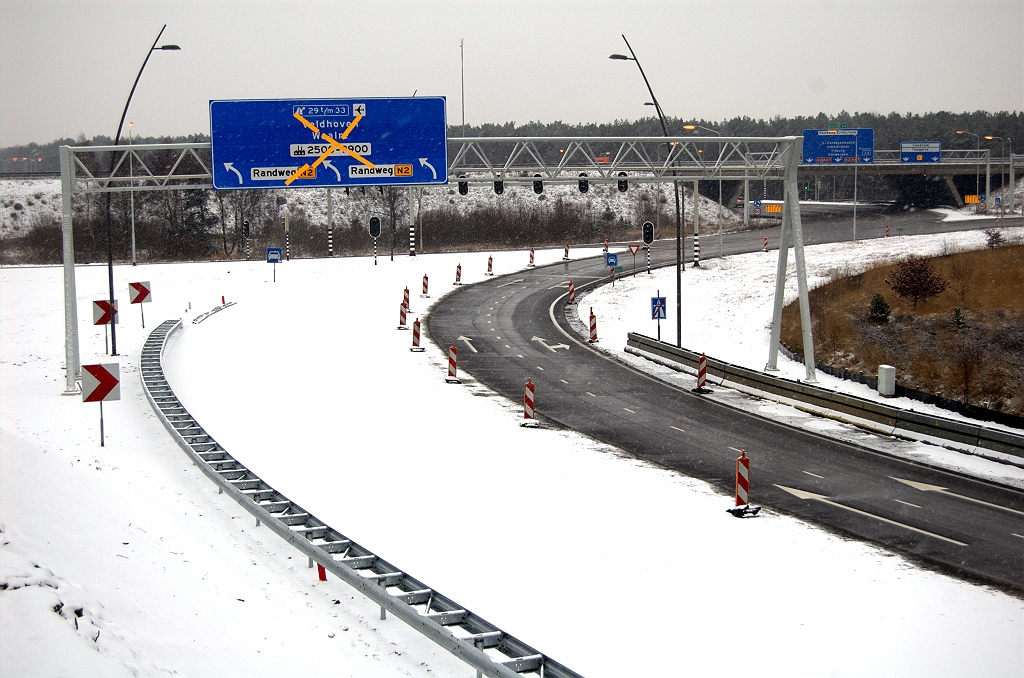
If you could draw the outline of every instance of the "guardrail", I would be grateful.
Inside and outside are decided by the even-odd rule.
[[[416,630],[483,674],[497,678],[511,678],[528,671],[552,678],[582,678],[579,674],[553,660],[409,575],[310,514],[276,490],[233,457],[203,429],[176,398],[162,371],[162,354],[169,338],[182,327],[181,320],[167,320],[148,336],[142,351],[141,372],[143,387],[154,411],[175,440],[198,468],[250,514],[308,557],[311,567],[314,561],[379,605],[382,619],[390,612]],[[484,650],[492,650],[505,658],[496,658]]]
[[[708,357],[707,370],[708,379],[717,378],[720,384],[729,382],[781,397],[809,404],[831,413],[840,413],[860,425],[867,421],[877,425],[867,427],[889,434],[913,438],[923,436],[945,440],[972,447],[976,455],[1019,466],[1024,466],[1024,436],[956,420],[905,410],[874,401],[831,391],[805,383],[791,381]],[[629,333],[626,351],[645,358],[644,352],[695,369],[701,354],[680,348],[637,333]]]

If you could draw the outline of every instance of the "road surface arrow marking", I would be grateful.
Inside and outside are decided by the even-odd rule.
[[[830,500],[827,496],[775,484],[776,487],[797,497],[805,500],[810,499],[814,500],[884,522],[945,541],[954,544],[962,546],[967,546],[967,544],[917,528],[835,502]]]
[[[83,382],[83,402],[101,402],[105,400],[115,400],[120,399],[119,389],[113,393],[119,384],[119,378],[109,371],[109,369],[118,369],[118,364],[92,364],[81,366],[83,371],[89,375],[95,380],[95,384]],[[90,391],[89,386],[94,386]]]
[[[547,344],[545,339],[535,336],[530,340],[538,342],[553,353],[557,352],[557,349],[562,348],[568,351],[570,348],[570,346],[565,344],[559,344],[551,345]]]
[[[470,338],[463,336],[459,336],[455,341],[462,341],[466,344],[469,349],[475,353],[478,353],[478,351],[472,344]]]
[[[524,279],[518,279],[513,281],[497,286],[498,288],[510,285],[524,282]]]
[[[239,185],[243,185],[243,178],[241,173],[238,169],[233,166],[233,163],[228,162],[224,164],[225,170],[234,172],[238,177]]]
[[[437,177],[436,169],[429,163],[427,158],[419,158],[419,160],[421,167],[425,167],[429,168],[432,173],[434,181]]]
[[[1014,509],[994,504],[987,502],[947,491],[947,488],[903,479],[890,476],[890,478],[919,490],[927,492],[932,491],[949,496],[1006,511],[1012,512],[1024,516],[1024,512]]]
[[[334,166],[330,160],[327,160],[323,162],[324,166],[329,168],[335,172],[338,182],[341,182],[341,175],[339,170]]]

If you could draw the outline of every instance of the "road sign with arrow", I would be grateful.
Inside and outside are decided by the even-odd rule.
[[[272,100],[226,100],[210,102],[211,149],[214,189],[228,189],[334,187],[360,185],[418,185],[447,183],[447,150],[445,98],[441,97]]]

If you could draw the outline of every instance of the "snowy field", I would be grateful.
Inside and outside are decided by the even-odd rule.
[[[395,331],[403,286],[411,288],[413,320],[450,288],[457,262],[467,283],[484,279],[487,252],[396,258],[292,261],[278,266],[276,283],[267,263],[247,262],[118,267],[115,273],[123,313],[118,333],[123,400],[105,405],[106,447],[99,447],[98,406],[63,396],[63,314],[59,267],[4,268],[0,273],[0,524],[0,675],[307,675],[331,672],[350,676],[473,675],[466,667],[356,595],[335,579],[319,584],[303,558],[212,486],[176,447],[150,410],[138,377],[139,353],[148,331],[167,318],[187,319],[164,359],[172,386],[191,412],[236,457],[314,514],[416,577],[586,676],[750,675],[761,676],[1024,676],[1024,601],[1004,593],[923,569],[893,554],[770,512],[743,522],[724,513],[732,501],[703,483],[654,468],[572,432],[520,429],[521,406],[496,397],[471,380],[460,386],[444,384],[444,354],[432,345],[421,355],[407,351],[411,333]],[[729,275],[732,310],[690,338],[729,362],[764,361],[759,308],[739,309],[750,276],[761,276],[752,259],[750,275]],[[81,265],[77,273],[83,363],[106,362],[102,329],[91,326],[91,300],[105,297],[106,268]],[[151,280],[154,297],[141,330],[138,308],[126,304],[126,284]],[[524,267],[527,252],[494,252],[497,275]],[[623,311],[619,330],[604,323],[605,345],[624,346],[624,327],[634,321]],[[220,303],[222,295],[238,304],[194,326],[189,319]],[[597,310],[628,288],[621,284],[590,296]],[[861,243],[827,249],[827,258],[869,246]],[[716,263],[721,270],[744,270],[746,258]],[[432,299],[419,298],[422,274],[429,273]],[[560,260],[561,250],[538,251],[538,263]],[[808,250],[812,274],[820,274],[822,257]],[[915,251],[927,240],[903,238],[900,246]],[[687,272],[684,283],[698,287],[703,275]],[[646,317],[630,329],[654,334]]]

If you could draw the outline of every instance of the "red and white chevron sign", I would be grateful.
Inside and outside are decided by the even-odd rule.
[[[148,280],[143,282],[135,282],[127,284],[130,298],[130,304],[145,303],[152,302],[151,284]]]
[[[120,400],[120,390],[119,367],[118,362],[108,364],[100,364],[82,365],[82,392],[83,402],[98,402]]]
[[[117,300],[114,301],[113,310],[112,314],[109,300],[99,300],[93,302],[93,319],[94,325],[105,325],[111,323],[111,316],[113,316],[113,322],[119,325],[119,317],[117,305]]]

